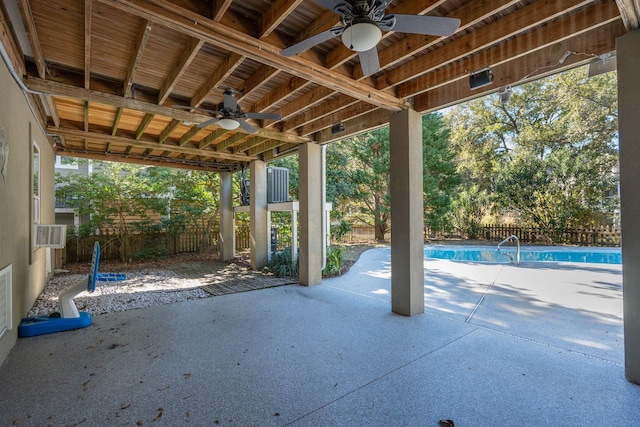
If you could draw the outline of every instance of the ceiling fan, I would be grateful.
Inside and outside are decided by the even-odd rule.
[[[224,89],[223,99],[223,103],[218,104],[218,110],[214,110],[199,108],[194,108],[186,106],[175,106],[176,108],[201,111],[206,112],[214,116],[214,117],[195,126],[199,128],[203,128],[215,123],[224,129],[229,130],[234,130],[239,127],[249,133],[254,133],[258,130],[244,120],[247,119],[257,119],[280,120],[282,115],[274,113],[258,113],[244,112],[239,105],[235,93],[239,91],[230,88]]]
[[[432,16],[401,14],[395,14],[385,15],[385,9],[393,0],[353,0],[349,1],[331,0],[313,0],[317,3],[333,11],[341,16],[341,25],[332,28],[301,41],[281,51],[282,56],[292,56],[335,37],[341,35],[343,44],[351,50],[358,52],[363,74],[370,75],[378,71],[380,67],[376,46],[382,37],[382,30],[418,34],[441,36],[450,36],[456,31],[460,24],[460,20],[455,18]]]

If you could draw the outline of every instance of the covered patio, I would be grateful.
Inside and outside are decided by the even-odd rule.
[[[20,340],[0,370],[0,425],[204,425],[245,426],[256,425],[331,426],[438,426],[438,420],[452,419],[456,426],[541,426],[564,425],[599,426],[637,426],[640,422],[640,388],[626,381],[623,376],[621,265],[587,264],[525,263],[519,266],[433,260],[424,260],[424,288],[425,314],[408,318],[390,313],[390,248],[368,250],[345,276],[324,280],[322,286],[304,287],[294,285],[97,316],[92,328]]]
[[[391,190],[393,241],[391,249],[391,312],[411,316],[425,312],[422,243],[422,176],[420,115],[578,65],[609,66],[616,57],[619,83],[620,159],[623,230],[625,375],[630,382],[640,383],[640,239],[640,199],[636,195],[640,177],[640,124],[638,113],[640,58],[638,1],[432,1],[354,2],[348,6],[333,0],[232,1],[160,0],[4,0],[0,9],[0,52],[6,65],[7,90],[23,91],[32,116],[27,123],[17,122],[9,105],[0,109],[4,126],[19,126],[26,147],[36,135],[49,141],[48,154],[214,171],[222,175],[222,258],[233,257],[232,232],[233,215],[232,172],[250,167],[251,178],[252,266],[259,269],[265,263],[268,251],[266,182],[266,165],[270,160],[298,151],[300,166],[300,284],[317,286],[321,281],[323,229],[322,144],[389,124],[391,139]],[[450,36],[417,34],[385,30],[373,53],[354,53],[340,37],[330,37],[293,55],[283,55],[282,50],[332,28],[346,29],[338,13],[350,7],[393,14],[457,18],[460,23]],[[372,339],[372,324],[354,320],[356,309],[345,307],[345,322],[359,324],[358,339],[370,339],[409,365],[410,360],[391,350],[399,340],[429,331],[418,353],[425,356],[446,343],[470,343],[478,333],[454,322],[446,329],[439,318],[425,315],[404,319],[388,314],[377,319],[382,324],[393,318],[382,336]],[[46,280],[45,257],[29,244],[34,212],[16,217],[6,230],[26,230],[1,242],[0,266],[14,265],[16,280],[40,282],[28,288],[14,285],[12,318],[16,325]],[[251,326],[231,322],[226,330],[230,352],[238,349]],[[326,294],[331,290],[295,289],[291,292],[302,310],[311,293]],[[0,336],[0,354],[6,355],[17,339],[15,328]],[[289,319],[333,337],[320,319]],[[273,333],[283,333],[288,312],[279,312],[277,300],[270,310],[278,311]],[[494,335],[514,358],[525,349]],[[405,366],[390,364],[383,357],[380,373],[402,372]],[[174,350],[184,361],[201,351],[181,347]],[[236,115],[230,128],[221,127],[231,104]],[[170,313],[171,320],[194,316],[194,312]],[[605,399],[610,381],[592,398]],[[220,381],[232,381],[232,371],[222,370]],[[29,259],[16,255],[14,239]],[[597,385],[586,371],[581,373],[587,384]],[[493,351],[488,340],[477,351]],[[27,357],[19,362],[27,367],[34,358]],[[354,357],[351,369],[365,362]],[[447,367],[462,374],[463,365]],[[11,204],[9,190],[0,197]],[[258,300],[246,304],[257,310]],[[30,181],[25,172],[20,186]],[[307,367],[320,363],[311,357]],[[425,328],[411,327],[424,322]]]

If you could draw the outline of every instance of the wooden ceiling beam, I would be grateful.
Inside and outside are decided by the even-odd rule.
[[[92,26],[92,8],[93,0],[85,0],[84,16],[84,87],[86,89],[90,89],[91,70],[91,66]]]
[[[545,3],[545,7],[541,7],[538,3],[534,2],[506,16],[452,41],[445,45],[376,78],[376,88],[382,89],[397,85],[452,62],[501,42],[540,25],[551,19],[560,18],[592,2],[588,0],[565,0],[561,2],[553,2]]]
[[[135,139],[140,140],[144,133],[147,128],[153,119],[155,115],[153,114],[147,113],[143,118],[136,131]]]
[[[233,1],[234,0],[213,0],[212,20],[216,21],[220,21],[227,10]]]
[[[275,0],[270,5],[266,12],[261,17],[258,26],[258,32],[261,39],[273,32],[284,19],[298,6],[302,3],[303,0]]]
[[[183,146],[189,142],[193,137],[204,130],[205,129],[194,125],[186,133],[182,135],[179,141],[179,146]]]
[[[216,143],[223,139],[223,138],[228,132],[226,129],[218,128],[212,132],[200,141],[199,145],[199,149],[203,149],[208,146]]]
[[[287,144],[287,143],[280,141],[276,141],[268,140],[259,144],[248,149],[247,152],[250,155],[256,155],[256,156]]]
[[[163,144],[171,134],[181,123],[181,121],[176,119],[173,119],[165,128],[161,133],[159,137],[158,142],[161,144]]]
[[[158,104],[161,105],[164,103],[197,55],[205,42],[199,39],[191,38],[188,44],[182,53],[179,59],[166,78],[158,96]]]
[[[199,170],[211,172],[234,172],[240,169],[233,164],[224,165],[218,162],[204,161],[187,161],[180,158],[170,159],[172,158],[146,157],[139,155],[134,155],[130,153],[121,153],[123,154],[96,151],[82,150],[62,147],[56,150],[56,154],[64,156],[69,156],[94,160],[115,161],[126,163],[138,164],[148,166],[168,167],[191,170]]]
[[[63,127],[59,128],[47,127],[50,132],[69,138],[82,139],[89,141],[96,141],[104,143],[110,143],[113,145],[123,145],[141,149],[162,150],[167,149],[168,145],[160,145],[157,141],[141,140],[136,140],[131,138],[96,132],[85,132],[81,130]],[[256,160],[256,157],[242,154],[235,154],[210,150],[202,150],[197,148],[174,146],[169,146],[172,152],[177,153],[207,157],[207,158],[236,161],[247,161]]]
[[[233,153],[244,152],[250,149],[262,144],[267,141],[271,141],[269,139],[261,137],[255,137],[245,141],[242,143],[233,147],[232,151]],[[282,144],[284,142],[278,141]]]
[[[153,24],[152,22],[147,20],[139,33],[135,43],[134,53],[128,66],[123,91],[124,97],[131,97],[133,84],[135,80],[136,74],[140,64]]]
[[[358,100],[344,96],[339,96],[314,107],[295,116],[290,120],[285,121],[283,127],[284,130],[294,130],[330,115],[334,115],[335,112],[351,106],[359,102]]]
[[[487,50],[475,54],[402,84],[397,87],[398,94],[403,97],[413,96],[433,89],[455,80],[468,78],[469,70],[474,70],[486,67],[494,67],[504,63],[509,63],[516,59],[528,55],[537,50],[552,48],[556,51],[556,62],[567,52],[562,49],[562,42],[585,33],[620,20],[616,7],[613,3],[608,3],[596,3],[572,14],[562,21],[554,21],[529,32],[521,34]],[[502,82],[501,85],[512,84],[533,71],[533,68],[520,75],[512,75],[512,81],[506,83]],[[592,48],[583,52],[593,52]],[[534,50],[530,46],[537,46]]]
[[[248,79],[245,80],[244,86],[241,90],[242,94],[238,97],[238,101],[241,102],[250,94],[261,87],[267,82],[281,72],[281,70],[262,64]]]
[[[11,61],[11,64],[20,77],[26,75],[26,71],[24,55],[20,46],[15,37],[12,24],[5,6],[4,2],[0,2],[0,41],[4,46]]]
[[[149,114],[158,115],[189,122],[200,123],[210,120],[211,116],[186,111],[167,107],[138,100],[82,88],[75,86],[49,80],[45,80],[31,77],[27,77],[23,82],[27,88],[35,92],[71,98],[139,111]],[[294,143],[309,142],[308,138],[302,137],[289,133],[283,133],[265,129],[257,129],[257,134],[262,136]]]
[[[640,28],[640,0],[616,0],[625,28],[629,31],[633,31]]]
[[[337,111],[320,119],[311,122],[298,128],[298,132],[302,135],[309,135],[314,134],[323,129],[330,128],[335,123],[342,122],[341,117],[349,117],[354,119],[367,113],[377,108],[366,103],[358,102],[347,107]]]
[[[219,23],[163,0],[146,1],[142,0],[97,0],[127,12],[196,38],[200,38],[206,42],[237,54],[255,59],[260,62],[273,67],[288,71],[302,78],[380,107],[393,111],[398,111],[409,106],[407,102],[394,96],[387,92],[381,91],[331,70],[325,69],[306,59],[295,56],[286,58],[280,55],[281,48],[249,36],[235,29]]]
[[[253,138],[255,136],[237,132],[230,137],[215,145],[214,148],[217,152],[222,152],[229,148],[230,148],[244,141],[249,138]]]
[[[378,52],[379,56],[380,65],[383,70],[409,58],[419,52],[424,51],[442,41],[446,39],[446,37],[407,34],[401,41]],[[468,3],[446,15],[457,18],[461,20],[461,24],[456,33],[460,33],[497,13],[501,13],[511,7],[519,3],[521,0],[512,0],[508,1],[500,0],[489,0],[485,1]],[[354,78],[359,79],[364,78],[361,67],[354,68]]]
[[[345,133],[335,134],[332,133],[331,128],[325,128],[315,134],[314,138],[319,144],[324,144],[339,140],[364,132],[373,130],[379,128],[388,124],[391,113],[385,110],[379,108],[362,115],[362,116],[347,120],[343,120],[342,122],[345,127]]]
[[[190,106],[197,109],[205,100],[208,95],[222,82],[232,74],[245,58],[241,55],[232,52],[226,59],[214,72],[198,90],[194,96],[190,99]]]
[[[626,30],[621,20],[617,19],[610,23],[550,45],[548,47],[539,49],[532,53],[521,57],[514,57],[508,61],[504,61],[491,68],[494,75],[494,83],[479,90],[471,90],[467,78],[459,78],[415,97],[414,102],[416,111],[423,112],[429,112],[466,101],[495,92],[497,88],[511,84],[521,84],[547,75],[554,74],[582,65],[593,60],[593,56],[577,55],[569,55],[561,64],[558,59],[566,52],[589,52],[595,55],[608,53],[615,50],[615,36],[624,34]],[[529,75],[524,81],[522,77]]]

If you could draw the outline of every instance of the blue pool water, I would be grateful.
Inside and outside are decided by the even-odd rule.
[[[520,257],[520,262],[557,262],[622,264],[620,248],[590,248],[526,246],[521,248]],[[499,253],[496,246],[463,246],[427,245],[424,250],[424,258],[432,258],[462,261],[498,263],[507,263],[511,262],[508,257]],[[516,247],[508,247],[502,246],[502,252],[511,254],[515,260]]]

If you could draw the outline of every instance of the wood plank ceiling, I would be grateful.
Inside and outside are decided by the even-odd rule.
[[[377,47],[381,70],[370,76],[363,76],[357,54],[346,48],[338,36],[298,55],[286,58],[279,53],[283,48],[339,24],[338,14],[310,0],[3,0],[0,12],[3,48],[51,139],[56,152],[62,155],[215,171],[235,171],[255,159],[269,160],[294,151],[299,144],[310,142],[322,144],[386,124],[393,112],[412,107],[420,112],[428,112],[547,74],[583,64],[615,51],[615,38],[638,27],[637,0],[393,0],[385,13],[424,14],[460,18],[461,26],[449,38],[386,32]],[[282,120],[248,120],[259,131],[224,130],[217,124],[197,127],[212,117],[195,107],[217,110],[225,88],[239,89],[238,101],[244,111],[279,113]],[[479,89],[470,90],[469,73],[488,67],[492,70],[495,82]],[[345,131],[333,134],[331,127],[342,122]]]

